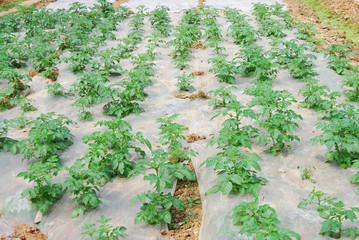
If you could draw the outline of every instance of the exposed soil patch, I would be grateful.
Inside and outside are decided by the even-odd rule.
[[[205,72],[203,71],[195,71],[191,73],[193,76],[204,76],[205,74]]]
[[[318,38],[322,38],[326,41],[322,43],[317,47],[323,50],[328,46],[334,44],[352,44],[352,50],[356,55],[356,57],[349,57],[353,64],[359,65],[359,47],[353,44],[351,40],[347,38],[345,33],[340,33],[333,29],[328,25],[323,22],[316,14],[315,12],[310,9],[307,5],[303,3],[299,0],[283,0],[288,6],[291,16],[297,18],[300,22],[304,22],[310,24],[315,24],[315,28],[317,29],[318,33],[316,37]]]
[[[20,224],[15,226],[12,235],[8,236],[1,236],[0,239],[3,240],[17,239],[26,240],[47,240],[48,238],[49,237],[45,234],[40,232],[40,231],[38,228],[29,226],[29,225],[24,224]]]
[[[28,7],[33,6],[37,8],[40,8],[45,6],[52,2],[54,2],[57,0],[27,0],[23,1],[15,0],[0,0],[0,3],[5,2],[8,4],[13,4],[8,6],[11,6],[11,9],[7,8],[6,9],[1,6],[0,9],[1,10],[5,12],[0,12],[0,17],[10,13],[18,11],[17,10],[17,9],[14,5],[14,3],[19,4],[19,5]],[[8,9],[10,10],[7,10]]]
[[[177,182],[176,190],[174,194],[176,197],[182,200],[186,203],[187,208],[181,211],[175,210],[171,211],[172,219],[169,229],[168,233],[165,231],[161,231],[162,235],[168,234],[176,240],[198,240],[199,236],[202,218],[202,210],[201,199],[197,181],[192,182],[187,180],[182,180]],[[194,168],[191,161],[187,166],[190,170],[194,172]]]
[[[116,7],[115,8],[120,6],[121,4],[126,3],[129,1],[127,0],[117,0],[111,4],[114,6],[112,7]]]
[[[338,14],[343,14],[343,16],[345,19],[349,19],[350,18],[355,19],[359,24],[359,2],[356,0],[322,0],[322,1],[325,5],[329,6]]]
[[[198,99],[207,100],[211,98],[207,95],[207,93],[202,92],[204,91],[199,90],[198,93],[193,94],[189,95],[181,94],[176,95],[176,98],[185,99],[190,99],[192,101]]]
[[[200,41],[191,45],[191,48],[198,49],[202,49],[202,50],[206,49],[206,46]]]
[[[32,78],[36,76],[39,72],[35,70],[33,70],[29,72],[29,76]]]
[[[57,80],[59,73],[59,69],[57,69],[51,72],[51,76],[54,76],[48,80],[52,81],[50,82],[55,82]]]
[[[192,143],[199,140],[203,140],[207,138],[207,137],[203,135],[201,136],[194,133],[189,134],[191,135],[187,135],[187,139],[185,140],[189,143]]]

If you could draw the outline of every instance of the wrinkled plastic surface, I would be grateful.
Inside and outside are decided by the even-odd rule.
[[[297,208],[297,204],[310,193],[314,186],[309,180],[303,181],[300,176],[304,168],[314,166],[313,177],[317,182],[317,189],[337,197],[349,206],[358,206],[355,186],[349,184],[349,177],[355,173],[355,169],[343,169],[333,164],[325,163],[324,154],[327,150],[325,146],[312,146],[309,140],[320,132],[315,127],[319,115],[313,111],[298,107],[296,103],[291,107],[304,118],[298,122],[300,127],[296,132],[302,141],[292,143],[292,150],[275,156],[263,152],[267,147],[254,145],[252,150],[263,158],[261,175],[269,181],[259,192],[260,204],[268,203],[276,209],[281,225],[299,233],[303,239],[328,239],[319,235],[322,220],[314,208]],[[214,56],[209,48],[202,50],[192,50],[190,67],[182,71],[175,67],[168,55],[172,49],[162,45],[160,49],[161,55],[156,58],[155,75],[152,86],[146,87],[149,96],[140,105],[146,110],[138,116],[132,115],[125,118],[133,127],[134,131],[141,131],[156,147],[159,136],[157,118],[179,113],[178,122],[188,127],[188,132],[213,137],[221,127],[224,118],[211,119],[215,112],[206,101],[174,98],[180,91],[175,85],[177,76],[194,71],[205,71],[205,75],[196,77],[193,84],[196,89],[207,92],[226,84],[218,83],[214,75],[208,72],[210,66],[206,61]],[[89,211],[82,217],[71,219],[71,212],[74,206],[70,205],[68,196],[64,196],[54,207],[54,211],[43,217],[40,229],[49,234],[49,239],[78,239],[85,223],[94,223],[102,214],[112,218],[111,223],[116,226],[123,225],[127,227],[128,239],[160,239],[160,226],[151,227],[144,224],[134,225],[133,220],[140,207],[140,203],[130,206],[131,197],[148,189],[148,184],[139,177],[127,179],[118,178],[101,189],[100,196],[104,204],[94,211]],[[216,147],[206,147],[209,139],[185,145],[198,152],[198,156],[192,159],[195,167],[202,199],[203,214],[200,240],[233,239],[251,239],[238,235],[239,227],[233,226],[231,216],[233,207],[242,202],[253,200],[249,195],[235,195],[225,196],[219,193],[208,196],[203,195],[215,182],[217,178],[212,168],[200,167],[200,165],[207,157],[214,156],[217,152]],[[31,224],[37,212],[31,209],[29,202],[20,198],[20,192],[30,186],[22,179],[14,177],[21,171],[25,171],[28,162],[21,162],[21,156],[0,152],[0,163],[0,207],[4,215],[0,220],[0,232],[9,233],[15,224],[22,223]],[[85,122],[77,120],[77,108],[69,105],[72,103],[71,97],[59,98],[50,96],[44,88],[45,80],[37,75],[30,84],[33,92],[28,97],[34,100],[33,104],[40,110],[28,114],[35,117],[42,113],[53,111],[64,114],[78,123],[70,128],[75,137],[73,145],[61,155],[64,164],[69,167],[78,158],[82,157],[87,147],[80,138],[88,133],[101,129],[92,127],[97,120],[109,119],[101,113],[102,103],[90,110],[94,115],[94,122]],[[326,67],[327,61],[322,54],[314,54],[318,57],[315,68],[319,75],[320,84],[328,85],[332,90],[340,90],[342,78]],[[281,70],[273,84],[275,90],[288,89],[298,101],[302,100],[297,91],[306,83],[292,79],[287,70]],[[226,50],[230,60],[240,48],[234,44],[232,39],[226,36],[226,30],[229,26],[222,14],[218,21],[222,26]],[[67,89],[78,77],[67,70],[68,65],[63,63],[58,66],[60,70],[58,81]],[[245,104],[251,100],[250,96],[242,95],[243,91],[249,84],[252,79],[238,76],[235,84],[238,88],[234,93],[238,96],[238,100]],[[215,1],[209,0],[205,3],[220,6],[238,7],[248,11],[252,1]],[[118,28],[117,37],[121,38],[126,36],[129,20],[125,20]],[[16,107],[0,115],[8,119],[18,116],[20,108]],[[131,1],[127,4],[133,8],[137,3],[152,7],[158,2]],[[27,133],[22,130],[13,132],[8,136],[18,139],[26,137]],[[175,10],[194,6],[192,2],[176,1],[179,7]],[[172,24],[177,24],[181,14],[171,13]],[[269,42],[265,39],[257,43],[270,50]],[[124,68],[131,68],[129,59],[119,63]],[[146,16],[145,26],[146,34],[150,33],[151,29]],[[139,48],[136,52],[144,52],[145,42],[138,44]],[[116,46],[116,41],[109,41],[107,47]],[[166,2],[171,8],[175,1]],[[294,37],[293,33],[289,35],[288,40]],[[66,1],[58,1],[51,4],[62,3]],[[120,79],[114,76],[113,81]],[[59,179],[64,178],[63,174]]]

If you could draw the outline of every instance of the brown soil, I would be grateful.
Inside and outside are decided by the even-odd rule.
[[[161,233],[166,236],[167,234],[176,240],[196,240],[199,238],[199,234],[201,225],[202,215],[202,207],[201,203],[193,204],[192,208],[189,208],[187,203],[188,203],[187,197],[193,199],[197,197],[197,200],[201,201],[197,180],[192,182],[187,180],[178,181],[174,195],[185,202],[187,207],[185,210],[175,210],[171,211],[172,219],[169,229],[168,233],[162,229]],[[191,161],[188,165],[188,168],[194,173],[194,168]]]
[[[298,0],[283,0],[288,6],[291,16],[297,19],[301,22],[304,22],[310,24],[315,24],[315,28],[317,29],[318,33],[316,37],[318,38],[322,38],[326,41],[322,43],[317,47],[323,50],[328,46],[334,44],[352,44],[352,50],[356,55],[356,57],[350,57],[350,59],[354,65],[359,65],[359,47],[353,44],[351,40],[347,38],[345,33],[340,33],[333,29],[329,26],[322,22],[319,18],[307,5],[303,3]],[[334,1],[339,3],[339,0]],[[338,8],[337,11],[341,11]]]
[[[57,80],[59,72],[59,69],[57,69],[51,72],[52,77],[53,76],[55,77],[48,79],[52,82],[55,82]]]
[[[120,6],[122,4],[128,2],[128,0],[116,0],[116,1],[112,3],[113,7],[115,7],[115,8]]]
[[[207,137],[203,135],[203,136],[198,135],[194,133],[193,133],[189,135],[187,135],[187,139],[185,140],[189,143],[192,143],[199,140],[203,140],[207,138]]]
[[[1,101],[0,102],[0,109],[4,108],[7,103],[11,97],[12,98],[15,97],[18,92],[25,89],[24,85],[20,80],[16,79],[14,81],[15,83],[19,83],[14,87],[16,87],[12,93],[8,95]]]
[[[12,235],[8,236],[1,236],[0,239],[3,240],[17,239],[26,240],[47,240],[48,238],[46,234],[40,232],[40,231],[38,228],[29,226],[29,225],[24,224],[20,224],[15,226]]]
[[[205,1],[207,0],[198,0],[198,4],[199,6],[203,6]]]
[[[207,93],[202,92],[204,91],[199,90],[198,93],[193,94],[189,95],[181,94],[176,95],[176,98],[185,99],[190,99],[192,101],[198,99],[207,100],[211,98],[207,95]]]
[[[204,45],[203,44],[201,41],[198,42],[191,45],[191,48],[198,49],[202,49],[202,50],[206,49],[206,46]]]
[[[32,78],[36,76],[39,72],[35,70],[33,70],[29,72],[29,76]]]
[[[205,72],[203,71],[195,71],[191,73],[193,76],[204,76]]]
[[[356,0],[322,0],[322,1],[325,5],[329,6],[338,14],[343,14],[343,16],[346,20],[350,18],[354,19],[355,21],[359,23],[359,2]]]

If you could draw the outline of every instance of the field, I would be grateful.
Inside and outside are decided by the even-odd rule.
[[[355,57],[350,44],[330,44],[322,51],[323,41],[316,37],[316,30],[312,25],[292,19],[282,4],[242,4],[241,9],[213,4],[174,10],[164,6],[122,5],[115,8],[104,0],[89,9],[76,2],[68,9],[39,9],[23,7],[18,12],[0,18],[0,145],[0,179],[2,183],[0,190],[0,233],[9,239],[15,225],[24,223],[39,228],[46,236],[36,232],[38,239],[228,239],[356,239],[359,235],[358,174],[359,160],[359,76],[358,69],[349,59]]]

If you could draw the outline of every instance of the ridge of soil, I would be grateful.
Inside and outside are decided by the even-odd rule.
[[[187,202],[188,202],[187,197],[193,199],[197,197],[200,202],[201,198],[198,185],[197,177],[195,181],[182,180],[178,181],[174,195],[175,196],[185,202],[187,207],[185,210],[171,210],[172,220],[169,226],[169,231],[167,232],[163,230],[160,232],[164,235],[168,235],[176,240],[198,240],[201,226],[202,218],[202,203],[195,204],[189,209]],[[192,162],[190,161],[187,166],[191,171],[195,173],[195,171]]]
[[[317,46],[322,50],[330,45],[335,44],[352,44],[352,50],[357,56],[350,56],[350,60],[351,60],[353,64],[359,66],[359,47],[355,44],[347,37],[345,32],[341,33],[337,31],[331,26],[323,22],[314,11],[310,9],[308,5],[304,3],[299,0],[283,0],[288,6],[289,11],[291,16],[302,22],[309,24],[314,24],[314,28],[317,29],[318,33],[316,37],[322,38],[326,41]],[[340,2],[340,0],[335,0],[336,3]],[[357,13],[356,17],[359,16]],[[343,5],[341,5],[344,9]],[[339,11],[339,9],[336,10]]]
[[[19,224],[14,227],[14,230],[12,234],[8,236],[9,235],[4,235],[0,237],[0,240],[20,239],[23,240],[47,240],[48,238],[48,236],[40,231],[38,228],[34,227],[24,224]]]

